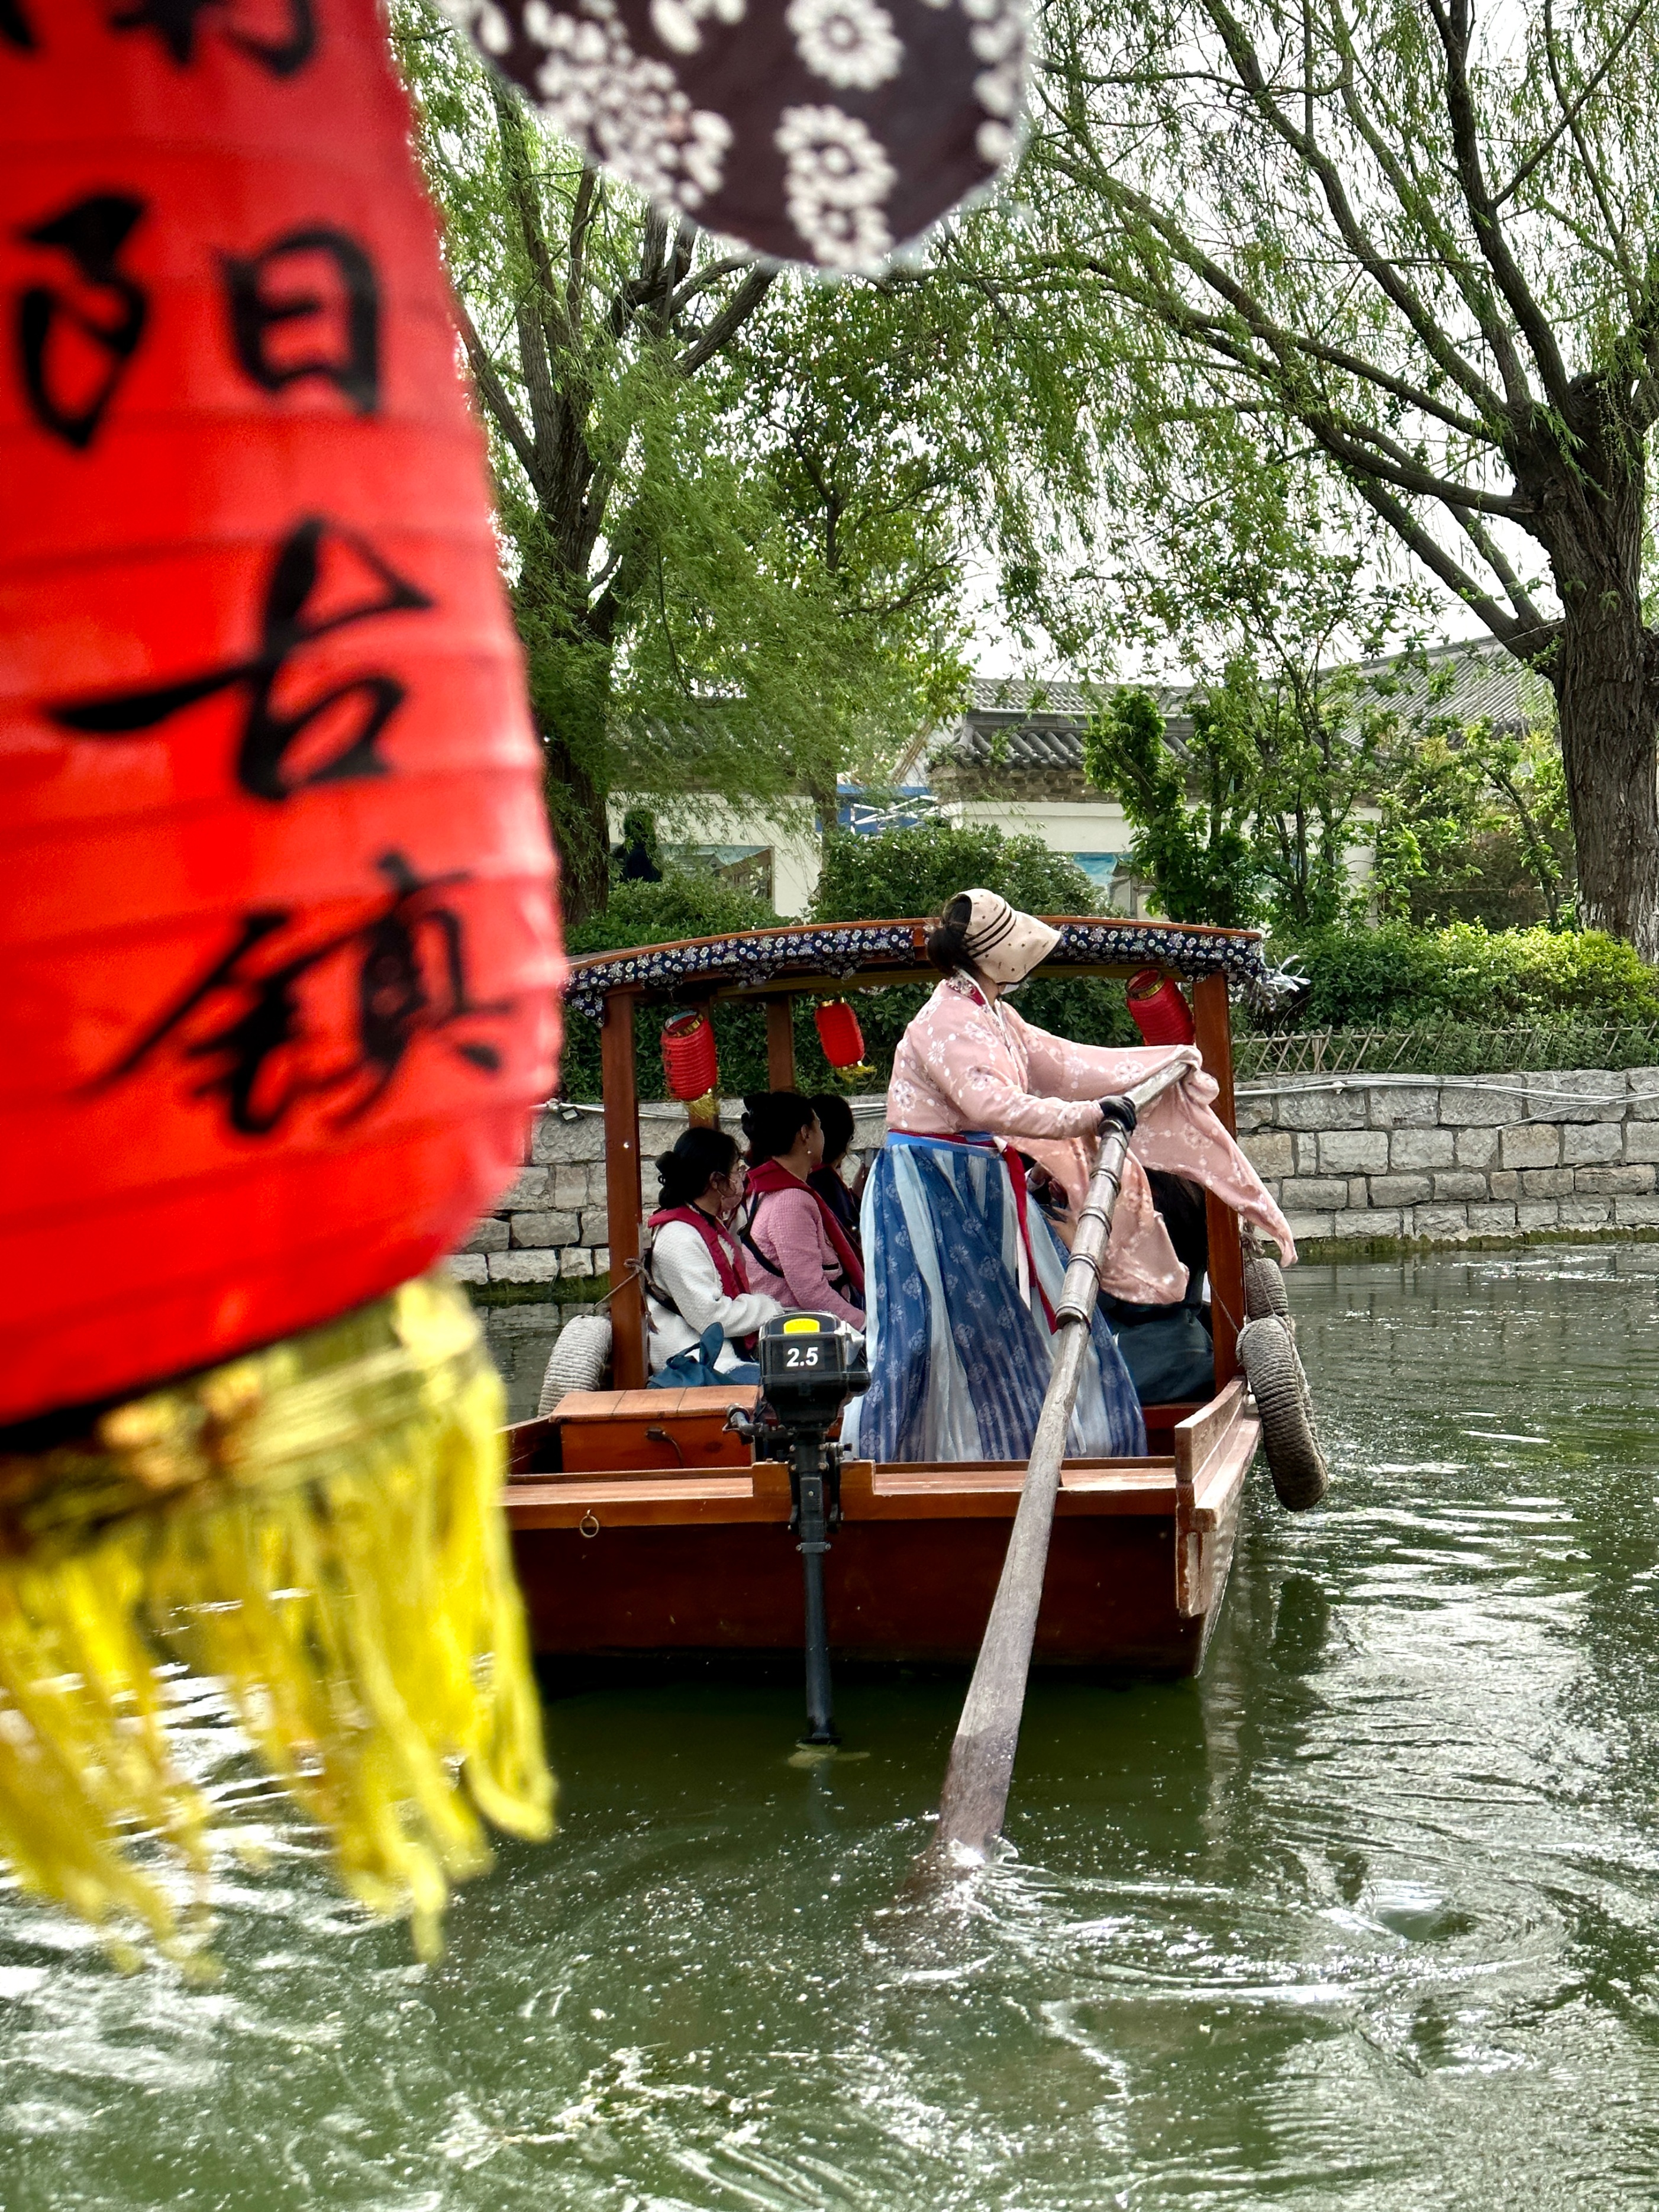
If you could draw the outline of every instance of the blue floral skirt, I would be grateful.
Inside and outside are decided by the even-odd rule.
[[[843,1443],[859,1456],[884,1462],[1024,1461],[1029,1456],[1052,1365],[1053,1336],[1035,1286],[1029,1306],[1020,1294],[1019,1230],[1008,1166],[988,1144],[889,1134],[869,1173],[860,1221],[866,1265],[866,1343],[872,1381],[867,1395],[852,1402],[843,1423]],[[1147,1449],[1137,1393],[1105,1319],[1097,1314],[1068,1439],[1068,1456],[1139,1456]],[[1057,1304],[1068,1255],[1035,1204],[1028,1217],[1035,1272],[1052,1304]]]

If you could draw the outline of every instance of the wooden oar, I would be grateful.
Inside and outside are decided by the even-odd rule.
[[[955,1846],[983,1856],[1003,1823],[1016,1751],[1062,1462],[1098,1292],[1099,1273],[1121,1187],[1130,1131],[1113,1127],[1103,1136],[1081,1214],[1059,1304],[1053,1365],[1000,1583],[953,1743],[931,1855],[949,1854]],[[1123,1094],[1138,1114],[1188,1072],[1188,1063],[1178,1061]]]

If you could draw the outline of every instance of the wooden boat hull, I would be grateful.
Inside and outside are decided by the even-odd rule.
[[[507,1509],[537,1652],[580,1659],[799,1652],[804,1620],[800,1562],[790,1534],[787,1474],[775,1462],[745,1463],[702,1406],[663,1407],[664,1394],[622,1394],[601,1427],[607,1440],[629,1427],[637,1457],[653,1432],[659,1465],[628,1469],[586,1464],[523,1471],[512,1483]],[[1219,1610],[1259,1425],[1239,1382],[1174,1429],[1167,1457],[1068,1463],[1062,1478],[1034,1656],[1036,1664],[1172,1677],[1197,1673]],[[825,1565],[831,1653],[842,1662],[969,1665],[975,1657],[997,1583],[1024,1472],[1019,1466],[888,1467],[852,1462],[842,1474],[843,1519]],[[585,1423],[568,1428],[569,1457],[591,1461],[599,1442]],[[633,1401],[651,1395],[663,1417],[648,1425]],[[521,1431],[520,1462],[536,1450]]]

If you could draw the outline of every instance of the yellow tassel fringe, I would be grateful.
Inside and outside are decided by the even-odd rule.
[[[221,1681],[265,1765],[331,1836],[343,1885],[375,1913],[410,1916],[421,1955],[436,1952],[449,1887],[490,1864],[481,1818],[519,1838],[551,1832],[553,1790],[543,1755],[539,1711],[502,1513],[501,1392],[464,1293],[434,1273],[333,1323],[106,1413],[86,1440],[30,1456],[0,1456],[0,1851],[25,1884],[95,1923],[135,1915],[170,1949],[179,1931],[165,1891],[127,1856],[123,1839],[142,1830],[204,1875],[208,1808],[172,1759],[156,1663],[173,1659]]]

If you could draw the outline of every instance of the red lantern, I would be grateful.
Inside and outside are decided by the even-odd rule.
[[[1196,1034],[1189,1006],[1172,977],[1154,968],[1146,968],[1130,978],[1125,988],[1128,1009],[1146,1045],[1192,1044]]]
[[[559,968],[538,759],[500,581],[480,440],[458,379],[448,300],[375,0],[115,8],[100,0],[19,0],[0,12],[0,80],[8,125],[0,179],[0,933],[9,1016],[0,1083],[0,1422],[106,1396],[295,1333],[388,1291],[453,1246],[521,1162],[528,1108],[549,1086]]]
[[[673,1097],[684,1103],[701,1100],[715,1089],[719,1079],[715,1037],[712,1026],[705,1012],[691,1012],[672,1018],[664,1026],[660,1037],[665,1079]]]
[[[832,1068],[841,1071],[861,1066],[865,1058],[865,1046],[856,1012],[848,1001],[839,1000],[819,1005],[814,1011],[815,1025],[824,1057]]]

